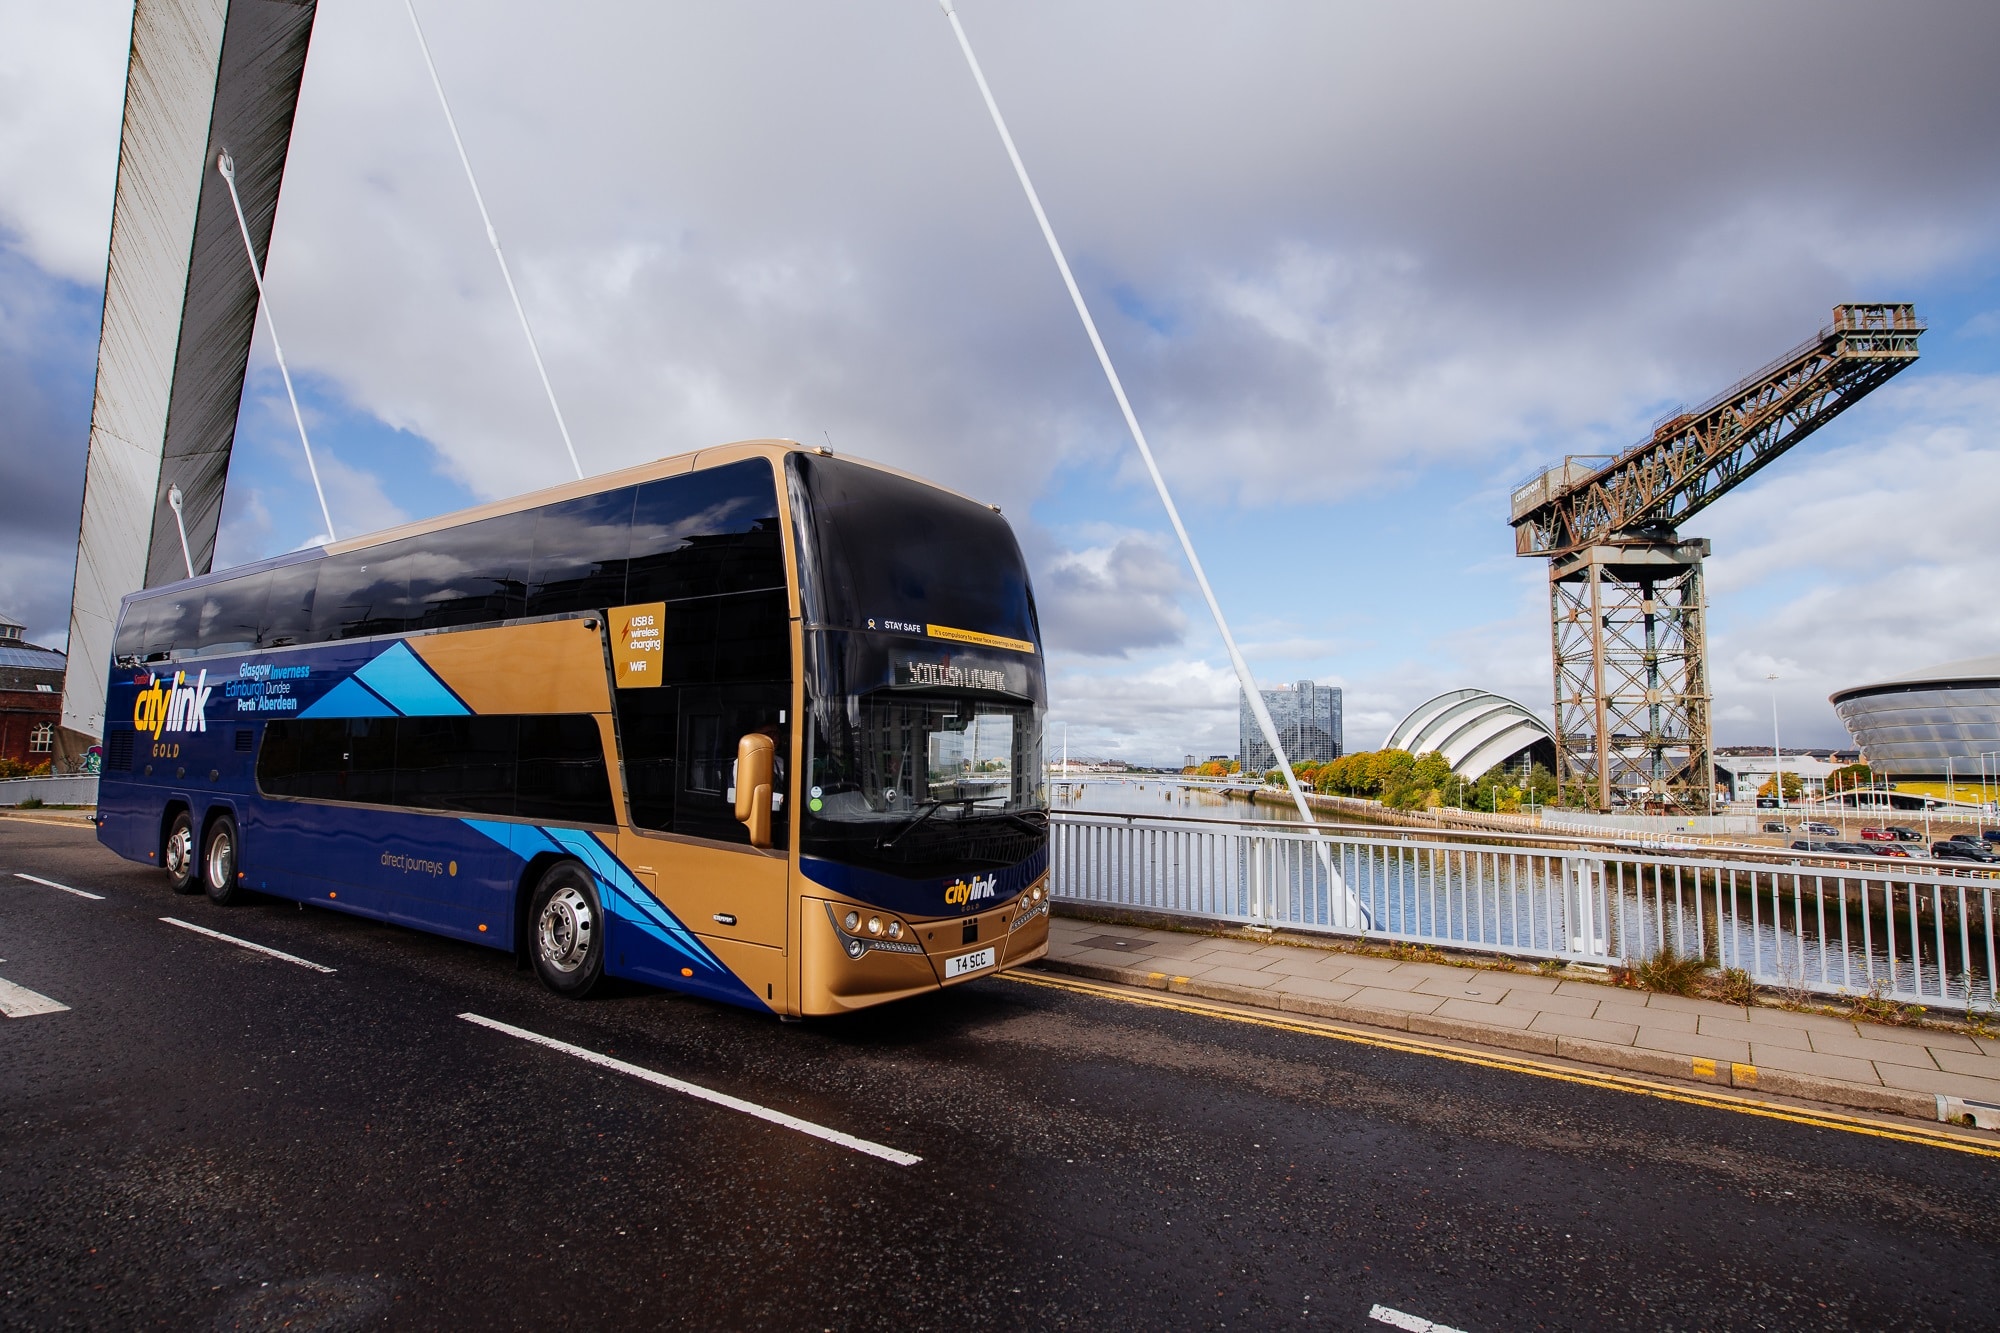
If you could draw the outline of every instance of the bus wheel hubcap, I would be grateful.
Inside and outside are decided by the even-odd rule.
[[[175,830],[169,841],[167,852],[167,865],[170,872],[177,877],[186,875],[192,859],[192,834],[188,828],[180,828]]]
[[[227,887],[233,877],[233,844],[225,833],[212,839],[208,860],[208,871],[210,882],[219,887]]]
[[[582,966],[589,953],[594,935],[594,921],[588,900],[574,887],[565,886],[554,893],[543,908],[538,925],[539,944],[542,957],[551,966],[562,972],[571,972]]]

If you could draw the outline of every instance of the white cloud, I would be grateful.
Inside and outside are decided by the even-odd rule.
[[[12,232],[27,255],[48,271],[75,282],[93,284],[103,281],[132,11],[130,0],[69,0],[58,6],[35,0],[0,0],[0,231]]]
[[[389,497],[383,480],[371,473],[352,467],[324,449],[315,452],[315,461],[327,494],[328,506],[341,533],[351,535],[389,528],[408,521],[413,516]]]
[[[1093,657],[1125,657],[1134,650],[1180,643],[1188,622],[1178,600],[1188,585],[1178,551],[1170,552],[1150,534],[1127,533],[1108,545],[1053,552],[1039,560],[1035,588],[1045,638],[1051,650]]]
[[[1052,685],[1050,747],[1058,747],[1066,724],[1072,755],[1154,762],[1177,760],[1185,753],[1236,752],[1239,688],[1232,670],[1203,660],[1177,659],[1122,674],[1073,669],[1060,673]]]
[[[227,499],[233,514],[233,522],[219,531],[213,565],[214,569],[225,569],[263,558],[272,544],[275,522],[263,489],[253,486],[244,486],[231,491]]]

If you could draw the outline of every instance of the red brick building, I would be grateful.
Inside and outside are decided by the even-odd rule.
[[[29,643],[24,638],[24,627],[0,616],[0,762],[32,769],[52,760],[55,732],[60,719],[63,675],[66,660],[64,654]]]

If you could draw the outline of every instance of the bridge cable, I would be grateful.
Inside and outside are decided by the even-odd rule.
[[[1075,308],[1224,643],[1246,699],[1274,756],[1302,820],[1315,831],[1314,840],[1332,882],[1347,893],[1348,906],[1363,925],[1371,924],[1368,912],[1345,884],[1317,830],[1318,823],[1303,794],[1256,682],[1240,651],[1097,328],[951,0],[937,0],[949,22]]]
[[[233,159],[226,150],[217,154],[217,169],[227,186],[267,325],[270,329],[275,355],[287,393],[326,529],[328,541],[337,540],[337,534],[332,520],[276,326],[274,312],[266,290],[262,268],[257,257],[237,189]],[[176,504],[175,511],[178,518],[179,508]]]
[[[584,474],[527,316],[479,187],[417,15],[413,0],[404,0],[424,60],[485,228],[485,233],[500,269],[576,477],[582,479]]]

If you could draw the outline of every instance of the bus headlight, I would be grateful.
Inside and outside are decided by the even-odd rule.
[[[829,902],[825,907],[829,925],[836,933],[842,952],[852,960],[860,960],[877,951],[896,954],[921,956],[924,952],[923,945],[912,938],[913,929],[899,920],[877,913],[866,918],[865,923],[858,909],[845,911],[843,915],[836,915],[835,906]]]

